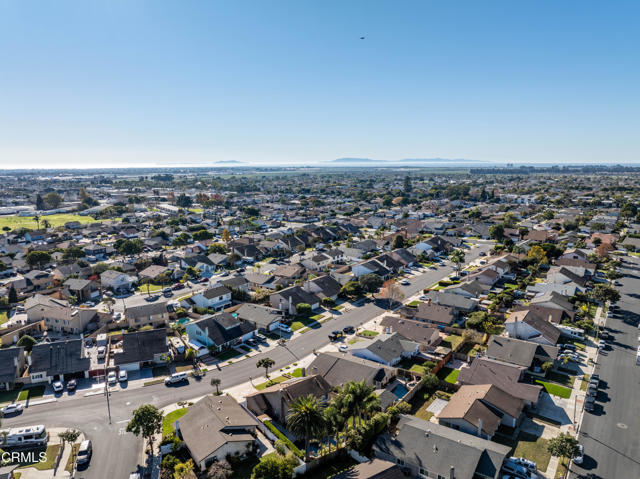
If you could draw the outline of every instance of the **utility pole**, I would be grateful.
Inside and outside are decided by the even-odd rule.
[[[108,414],[108,423],[110,424],[112,423],[110,410],[109,391],[107,376],[108,352],[107,351],[107,355],[105,359],[105,366],[104,370],[105,386],[106,399]]]

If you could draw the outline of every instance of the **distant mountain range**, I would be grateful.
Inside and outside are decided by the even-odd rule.
[[[216,164],[235,165],[246,164],[246,163],[242,161],[232,160],[220,160],[222,161],[217,161],[212,164]]]
[[[386,166],[406,164],[416,165],[425,164],[433,165],[434,164],[461,165],[476,164],[490,164],[490,162],[481,162],[477,160],[459,159],[433,158],[411,158],[395,160],[377,160],[366,158],[339,158],[328,162],[335,165],[352,166],[360,166],[373,165]]]

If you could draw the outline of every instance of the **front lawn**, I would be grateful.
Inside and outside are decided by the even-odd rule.
[[[220,361],[224,361],[237,357],[241,355],[241,353],[235,349],[231,348],[215,355],[213,356]]]
[[[534,381],[543,386],[546,392],[552,395],[563,398],[569,398],[571,394],[571,389],[552,383],[539,380]]]
[[[358,333],[362,336],[373,338],[371,337],[373,337],[377,336],[379,333],[375,331],[369,330],[365,330]]]
[[[414,300],[407,304],[407,306],[412,307],[417,307],[420,303],[420,301],[416,300]]]
[[[445,381],[451,384],[455,384],[460,371],[461,370],[444,367],[437,373],[437,377],[441,380]]]
[[[155,293],[160,291],[164,288],[163,287],[162,285],[150,284],[142,284],[140,285],[136,288],[137,292],[142,293]]]
[[[16,389],[15,390],[5,391],[0,391],[0,404],[6,403],[10,403],[16,401],[20,392],[20,390]]]
[[[575,380],[575,376],[573,376],[552,371],[547,374],[548,380],[566,387],[571,388],[573,387]]]
[[[40,386],[35,386],[23,389],[19,392],[18,396],[18,400],[28,400],[42,397],[44,393],[45,389],[45,385],[38,385]]]
[[[284,376],[278,376],[260,384],[254,385],[255,390],[262,390],[273,385],[286,381],[290,378],[288,378]]]
[[[0,314],[0,325],[1,325],[7,322],[8,320],[9,319],[6,311],[1,311]]]
[[[173,411],[168,414],[163,418],[162,429],[162,435],[163,439],[167,437],[172,435],[175,431],[174,422],[181,418],[188,412],[188,408],[180,408]]]
[[[513,453],[513,456],[518,457],[522,457],[536,462],[539,470],[543,472],[547,470],[548,464],[550,460],[551,456],[547,449],[548,440],[525,432],[520,432],[518,436],[516,448]]]
[[[61,448],[61,444],[57,444],[53,445],[46,446],[46,453],[44,461],[27,462],[21,462],[19,468],[25,468],[32,467],[40,471],[43,471],[53,469],[55,462]],[[37,449],[34,455],[37,460],[39,457],[39,453],[42,449]]]
[[[319,328],[320,324],[312,317],[297,316],[291,323],[290,327],[293,331],[297,331],[305,327],[314,328]]]

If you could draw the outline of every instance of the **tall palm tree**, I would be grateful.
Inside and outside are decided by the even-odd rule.
[[[336,449],[338,449],[340,440],[339,435],[345,424],[345,418],[341,412],[339,403],[337,401],[333,401],[324,409],[324,416],[325,426],[327,434],[335,440]],[[328,444],[329,452],[331,449],[330,440]]]
[[[309,445],[311,440],[321,437],[325,429],[325,418],[323,412],[325,405],[317,398],[310,394],[305,396],[301,396],[291,404],[287,418],[287,426],[292,433],[298,437],[304,438],[305,444],[305,462],[308,462],[310,454]]]
[[[37,228],[39,231],[40,227],[40,221],[41,217],[37,214],[36,213],[33,217],[33,221],[35,221],[37,225]]]
[[[42,225],[43,223],[43,228],[47,229],[51,227],[51,223],[46,219],[44,221],[43,219]]]
[[[345,384],[341,391],[343,398],[343,409],[349,411],[354,418],[354,426],[356,417],[360,425],[364,414],[368,415],[380,408],[380,401],[378,397],[375,393],[374,387],[367,385],[364,380],[360,382],[353,381]]]

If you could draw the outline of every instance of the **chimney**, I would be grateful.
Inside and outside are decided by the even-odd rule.
[[[482,437],[482,427],[483,423],[482,419],[478,419],[477,435],[480,437]]]
[[[450,479],[455,479],[455,469],[453,465],[451,465],[450,468]]]

